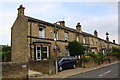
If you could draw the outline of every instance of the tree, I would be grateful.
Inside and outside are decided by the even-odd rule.
[[[9,46],[5,46],[2,48],[2,52],[4,52],[11,51],[11,47]]]
[[[5,46],[2,48],[2,52],[0,54],[1,59],[2,57],[2,62],[7,62],[11,60],[11,47],[9,46]]]
[[[84,54],[84,50],[82,45],[78,42],[77,41],[73,41],[69,43],[68,47],[70,54],[70,56],[76,56]]]
[[[120,59],[120,48],[113,47],[112,50],[112,55],[111,53],[112,56],[118,58],[116,59]]]

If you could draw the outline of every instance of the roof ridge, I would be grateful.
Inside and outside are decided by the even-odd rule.
[[[57,25],[58,29],[59,28],[65,29],[71,31],[81,34],[82,34],[93,37],[94,37],[105,41],[107,41],[99,37],[97,37],[92,34],[85,32],[82,31],[82,33],[73,28],[68,27],[66,26],[64,27],[60,25]],[[32,17],[28,16],[24,16],[27,18],[29,19],[27,20],[31,20],[37,22],[41,22],[42,24],[46,24],[52,26],[56,26],[54,25],[56,24],[52,23],[42,20]],[[107,42],[113,43],[114,42],[108,41]],[[116,44],[116,43],[115,42],[115,44]]]

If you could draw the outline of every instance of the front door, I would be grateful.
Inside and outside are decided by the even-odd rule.
[[[41,45],[37,45],[36,48],[36,60],[41,60]]]

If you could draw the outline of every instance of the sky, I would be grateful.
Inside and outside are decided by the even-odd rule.
[[[68,2],[70,1],[62,2],[53,2],[55,1],[49,2],[28,2],[20,2],[14,1],[16,2],[8,1],[4,1],[0,3],[0,45],[11,45],[11,28],[17,16],[17,8],[22,4],[25,8],[25,15],[28,16],[29,16],[42,20],[52,23],[54,23],[58,21],[64,20],[67,27],[74,28],[75,30],[77,22],[80,22],[83,31],[88,33],[93,34],[94,30],[97,30],[98,32],[98,36],[103,39],[106,39],[106,37],[105,33],[108,32],[109,34],[110,41],[116,40],[116,43],[118,43],[118,2],[81,2]]]

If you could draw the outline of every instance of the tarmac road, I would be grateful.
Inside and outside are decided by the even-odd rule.
[[[118,63],[116,64],[110,65],[106,67],[105,67],[95,70],[81,74],[74,75],[67,78],[118,78],[118,72],[119,68],[118,70],[118,64],[120,65],[120,63]],[[119,74],[119,76],[120,76],[120,75]]]

